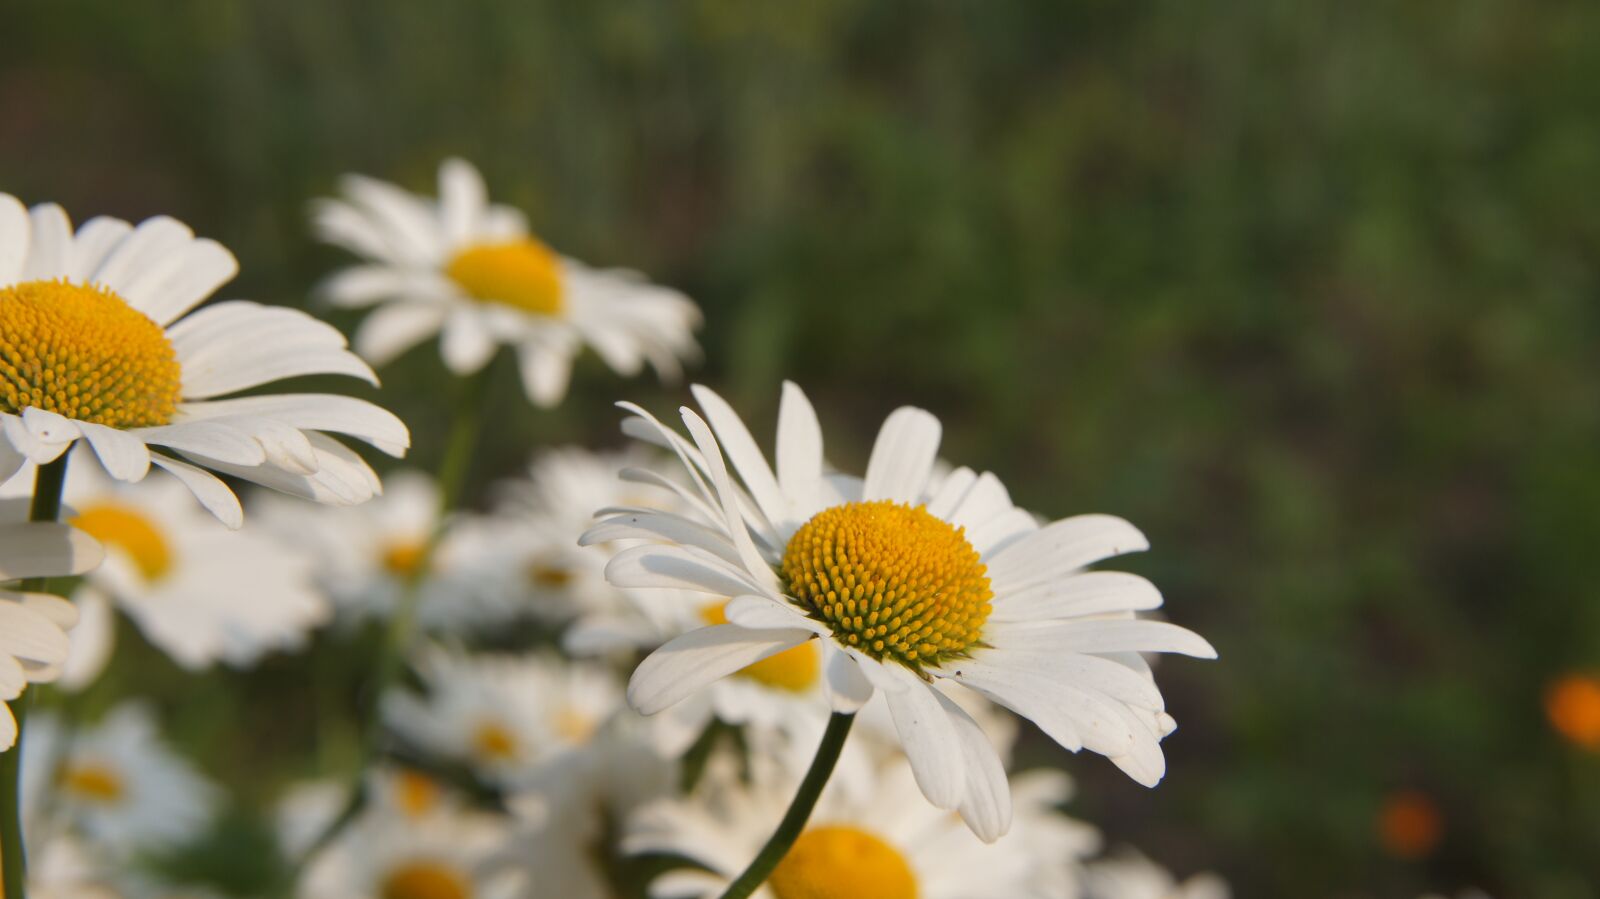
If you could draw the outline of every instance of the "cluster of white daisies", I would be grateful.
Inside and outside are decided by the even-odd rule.
[[[770,458],[727,401],[699,386],[675,425],[623,403],[627,451],[543,450],[521,476],[494,484],[485,512],[451,507],[429,474],[395,469],[382,481],[342,436],[399,458],[410,443],[404,423],[366,399],[269,388],[287,377],[337,374],[377,383],[373,369],[437,333],[444,365],[461,377],[482,371],[502,344],[512,348],[528,399],[545,407],[562,401],[574,356],[587,347],[625,376],[648,366],[668,378],[695,355],[699,310],[684,297],[627,272],[587,268],[539,243],[517,211],[489,203],[477,171],[454,160],[441,167],[437,199],[357,176],[312,210],[316,233],[363,258],[319,289],[332,305],[370,308],[349,349],[340,332],[300,311],[210,298],[238,269],[230,252],[170,219],[94,219],[74,229],[60,207],[0,200],[0,581],[0,696],[13,702],[41,682],[68,696],[104,676],[121,615],[183,668],[239,667],[374,623],[403,623],[400,662],[410,674],[379,697],[368,770],[286,788],[275,811],[283,860],[299,897],[393,899],[613,896],[619,859],[648,859],[650,897],[720,897],[758,855],[797,795],[819,744],[839,752],[814,810],[753,894],[777,899],[1124,899],[1227,896],[1213,874],[1179,882],[1131,849],[1102,855],[1099,832],[1063,812],[1072,784],[1059,770],[1010,771],[1013,746],[1024,718],[1064,748],[1098,753],[1145,786],[1164,776],[1162,740],[1174,730],[1150,663],[1155,653],[1215,657],[1199,635],[1148,615],[1163,599],[1145,578],[1092,567],[1147,544],[1129,522],[1099,514],[1047,521],[1017,505],[994,475],[941,461],[939,420],[908,407],[886,418],[862,472],[829,464],[818,413],[797,385],[783,384]],[[154,705],[124,704],[97,721],[79,720],[69,702],[23,717],[19,811],[29,844],[28,890],[35,896],[209,896],[162,880],[141,862],[202,838],[224,802],[219,789],[161,739]],[[0,718],[0,747],[19,735],[9,709]]]

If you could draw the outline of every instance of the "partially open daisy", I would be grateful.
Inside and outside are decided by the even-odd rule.
[[[230,530],[199,509],[176,481],[148,479],[134,484],[115,481],[93,465],[75,464],[69,469],[65,493],[72,524],[100,541],[107,551],[107,561],[87,576],[72,597],[83,618],[63,685],[78,686],[97,676],[112,651],[112,606],[129,615],[150,641],[187,669],[203,669],[219,661],[238,667],[250,666],[269,651],[293,648],[330,616],[330,606],[313,584],[310,558],[258,529]],[[10,490],[33,479],[24,475],[0,490]]]
[[[692,333],[701,320],[698,308],[679,292],[649,283],[633,271],[593,269],[560,255],[529,233],[524,216],[513,208],[488,202],[482,177],[470,163],[454,158],[440,165],[438,200],[417,196],[391,184],[352,174],[342,181],[343,198],[318,201],[312,219],[321,238],[363,257],[366,263],[337,273],[325,287],[331,302],[344,307],[380,306],[364,322],[354,338],[360,354],[380,365],[434,333],[442,332],[441,351],[446,365],[458,375],[482,369],[501,344],[515,348],[526,394],[537,404],[551,407],[564,397],[573,358],[586,343],[616,372],[633,376],[647,361],[663,377],[677,377],[683,360],[699,355]]]
[[[161,739],[153,713],[141,704],[123,704],[93,726],[70,731],[49,715],[41,715],[29,722],[28,739],[24,741],[24,808],[35,810],[33,818],[47,810],[64,815],[72,827],[108,849],[131,852],[169,848],[194,838],[205,829],[219,800],[217,789]],[[47,829],[51,822],[36,822]]]
[[[1159,741],[1175,727],[1141,653],[1176,652],[1209,659],[1216,653],[1203,638],[1169,623],[1137,619],[1135,612],[1159,607],[1162,597],[1143,577],[1084,568],[1107,557],[1147,548],[1143,535],[1123,519],[1102,515],[1078,516],[1044,525],[1012,502],[997,478],[960,467],[941,479],[932,475],[941,432],[938,420],[922,409],[899,408],[883,424],[862,480],[830,474],[824,469],[820,426],[809,402],[797,387],[786,383],[779,415],[776,474],[731,406],[707,388],[694,391],[711,424],[689,409],[681,410],[691,442],[629,403],[625,431],[674,449],[695,484],[684,496],[696,512],[693,517],[643,509],[617,511],[600,525],[607,533],[668,541],[624,550],[607,568],[618,586],[693,589],[727,598],[726,623],[706,626],[670,641],[642,662],[630,682],[629,702],[650,715],[751,664],[816,639],[822,651],[821,669],[836,712],[853,713],[875,691],[882,691],[921,788],[933,805],[958,810],[977,834],[991,841],[1007,830],[1011,811],[1005,773],[990,744],[973,720],[943,693],[951,683],[971,688],[1033,721],[1062,746],[1105,754],[1139,782],[1153,786],[1165,772]],[[736,485],[723,460],[725,451],[742,483]]]
[[[17,738],[17,726],[7,702],[18,697],[29,683],[51,682],[60,676],[71,651],[66,632],[78,622],[78,611],[63,598],[47,594],[0,588],[0,751],[10,750]],[[104,556],[100,545],[87,535],[62,523],[34,523],[0,524],[0,585],[28,578],[79,575],[95,567]]]
[[[366,463],[328,433],[352,435],[398,457],[410,442],[405,426],[389,412],[357,398],[322,394],[270,394],[225,398],[284,378],[318,374],[348,375],[377,383],[369,367],[350,351],[338,331],[296,310],[231,300],[190,312],[238,271],[232,253],[169,217],[152,218],[137,226],[101,216],[74,231],[63,209],[50,203],[27,210],[14,197],[0,193],[0,365],[0,477],[8,477],[25,457],[41,464],[55,459],[79,438],[88,443],[109,473],[118,480],[139,481],[153,464],[172,472],[216,517],[237,528],[243,517],[235,495],[207,468],[322,502],[355,504],[379,492],[378,480]]]

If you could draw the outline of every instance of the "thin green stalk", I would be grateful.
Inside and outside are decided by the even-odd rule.
[[[720,899],[745,899],[764,883],[800,836],[819,798],[835,767],[855,718],[854,714],[834,713],[830,718],[814,759],[782,821],[759,853],[746,869],[722,894]]]
[[[442,459],[436,475],[438,487],[438,507],[434,525],[423,546],[417,562],[404,581],[381,648],[363,730],[361,758],[348,789],[348,797],[341,810],[308,847],[293,867],[294,879],[358,815],[368,801],[366,773],[381,751],[381,701],[402,673],[405,655],[415,633],[421,586],[431,569],[434,554],[444,535],[449,514],[457,507],[479,435],[490,366],[464,380]]]
[[[3,879],[3,890],[0,895],[12,899],[26,899],[26,856],[21,816],[21,758],[26,714],[32,691],[27,690],[9,704],[17,725],[16,743],[10,750],[0,754],[0,875]],[[68,459],[64,453],[56,460],[37,469],[30,511],[30,521],[56,521],[59,515]],[[23,580],[23,591],[39,592],[48,589],[49,578],[37,577]]]

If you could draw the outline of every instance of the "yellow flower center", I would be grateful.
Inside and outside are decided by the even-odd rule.
[[[407,769],[400,772],[395,778],[394,789],[396,803],[404,813],[414,818],[421,818],[438,805],[441,793],[438,783],[430,777],[416,771]]]
[[[60,281],[31,281],[0,289],[0,411],[15,413],[32,406],[74,419],[122,429],[163,425],[170,421],[181,398],[181,369],[172,346],[161,327],[110,290]]]
[[[959,529],[917,507],[889,501],[851,502],[821,511],[797,531],[789,541],[781,566],[790,594],[814,618],[830,626],[836,640],[880,660],[893,659],[915,669],[961,655],[980,640],[981,629],[991,610],[992,589],[979,555]]]
[[[519,742],[515,734],[507,727],[496,721],[484,721],[477,726],[472,737],[472,749],[480,760],[490,762],[504,761],[515,757],[519,750]]]
[[[471,899],[472,891],[469,879],[454,867],[442,862],[430,860],[407,861],[391,870],[383,880],[379,892],[380,899]]]
[[[753,680],[766,686],[798,693],[807,691],[816,684],[820,671],[820,651],[813,642],[806,642],[749,665],[737,672],[736,676]],[[701,618],[709,625],[726,624],[725,602],[705,605],[700,611]]]
[[[526,312],[548,316],[558,316],[563,312],[565,303],[560,272],[560,258],[549,248],[531,237],[506,242],[471,246],[460,251],[448,264],[444,273],[465,292],[477,301],[503,304]]]
[[[417,574],[421,567],[425,550],[425,543],[420,540],[398,540],[387,545],[382,551],[381,560],[383,567],[389,572],[397,577],[408,578]]]
[[[170,544],[159,527],[143,512],[131,506],[113,502],[87,504],[71,522],[78,528],[94,537],[104,544],[117,548],[126,553],[147,581],[154,582],[164,577],[173,567],[174,559]]]
[[[574,578],[571,570],[556,564],[540,562],[530,566],[528,570],[528,577],[535,586],[549,590],[560,590],[570,585]]]
[[[76,764],[70,763],[63,766],[58,776],[59,785],[65,791],[86,800],[103,804],[114,804],[124,796],[125,782],[119,772],[111,766],[91,761]]]
[[[918,892],[917,880],[909,864],[900,852],[875,835],[850,826],[820,826],[805,831],[774,870],[767,883],[778,899],[916,899]]]
[[[554,729],[561,738],[571,743],[583,743],[588,741],[597,729],[598,723],[593,717],[570,705],[565,705],[555,714]]]

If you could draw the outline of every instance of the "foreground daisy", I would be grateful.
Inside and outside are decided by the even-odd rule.
[[[1041,829],[1036,840],[1021,839],[1022,831],[991,847],[980,842],[955,818],[918,801],[918,788],[903,756],[879,766],[863,791],[842,789],[839,783],[829,785],[810,823],[761,888],[751,895],[765,899],[982,899],[1000,896],[1019,899],[1049,895],[1036,892],[1041,868],[1070,860],[1084,847],[1065,831]],[[706,870],[678,870],[659,877],[650,887],[651,899],[685,899],[720,896],[783,815],[798,778],[782,757],[756,752],[752,758],[748,783],[730,757],[715,758],[697,792],[687,799],[662,801],[642,808],[631,818],[623,848],[632,853],[662,853],[687,858]],[[1044,805],[1026,804],[1019,809],[1027,823],[1065,817]]]
[[[72,828],[106,849],[129,852],[167,848],[188,842],[204,831],[219,800],[216,789],[186,760],[174,753],[160,737],[153,714],[144,705],[124,703],[95,725],[69,731],[54,718],[44,714],[31,721],[24,749],[24,805],[38,814],[61,814]],[[35,826],[51,831],[54,821],[37,821]]]
[[[49,594],[0,589],[0,751],[10,750],[17,738],[17,724],[7,703],[19,696],[29,683],[51,682],[61,675],[71,650],[66,632],[78,622],[78,611],[66,600]],[[82,574],[100,563],[104,553],[99,545],[89,536],[64,524],[40,523],[0,524],[0,584],[34,577],[60,577]]]
[[[72,511],[71,523],[106,546],[107,561],[88,576],[71,598],[83,616],[63,684],[78,687],[97,676],[111,653],[114,632],[112,607],[123,609],[149,640],[185,668],[198,671],[220,661],[238,667],[252,665],[267,652],[300,646],[309,630],[328,619],[329,605],[311,582],[311,559],[256,529],[231,531],[197,508],[183,487],[174,481],[149,479],[135,484],[118,483],[93,466],[78,464],[69,468],[65,496]]]
[[[831,474],[824,467],[821,431],[810,403],[796,386],[786,383],[779,415],[776,475],[731,407],[711,390],[694,388],[706,418],[683,409],[690,442],[630,403],[626,432],[674,449],[696,486],[685,494],[694,516],[643,509],[617,510],[598,526],[604,535],[666,541],[625,550],[608,565],[608,576],[617,586],[690,589],[727,598],[726,622],[694,630],[665,644],[637,667],[628,698],[640,712],[655,714],[753,663],[815,640],[822,651],[821,670],[836,713],[851,715],[876,691],[882,691],[920,787],[934,806],[957,810],[977,834],[990,841],[1007,831],[1012,811],[1005,773],[984,732],[943,691],[953,683],[969,688],[1033,721],[1065,748],[1103,753],[1141,784],[1154,785],[1165,772],[1159,741],[1175,727],[1141,653],[1176,652],[1210,659],[1216,653],[1204,639],[1174,624],[1138,619],[1134,613],[1161,605],[1161,595],[1137,575],[1084,570],[1091,563],[1148,546],[1141,533],[1124,520],[1106,515],[1077,516],[1043,526],[1013,503],[996,477],[962,468],[933,477],[941,425],[926,411],[903,407],[889,416],[878,435],[863,480]],[[723,460],[725,451],[741,482],[736,485]]]
[[[593,269],[557,253],[528,233],[526,221],[518,210],[488,202],[482,177],[472,165],[455,158],[440,165],[438,200],[414,195],[393,185],[353,174],[342,180],[343,198],[318,201],[312,212],[317,235],[362,257],[366,263],[337,273],[325,286],[332,303],[346,307],[380,306],[364,322],[354,338],[359,353],[379,366],[432,334],[442,332],[441,351],[447,367],[460,376],[485,366],[501,344],[515,348],[526,395],[540,406],[553,406],[564,397],[574,356],[587,344],[616,372],[633,376],[646,361],[663,377],[677,377],[681,361],[699,355],[692,333],[701,320],[698,308],[679,292],[651,284],[632,271]]]
[[[362,502],[379,492],[378,480],[366,462],[327,433],[352,435],[398,457],[410,442],[405,426],[389,412],[356,398],[323,394],[268,394],[223,398],[289,377],[318,374],[346,375],[377,383],[369,367],[350,351],[338,331],[296,310],[231,300],[190,312],[238,272],[232,253],[169,217],[152,218],[135,227],[119,219],[96,217],[74,232],[64,210],[51,203],[26,209],[11,195],[0,194],[0,353],[9,363],[0,370],[0,478],[9,477],[25,458],[41,464],[53,461],[80,438],[90,446],[112,478],[140,481],[153,464],[172,473],[217,517],[235,528],[243,520],[238,500],[212,470],[329,504]]]

